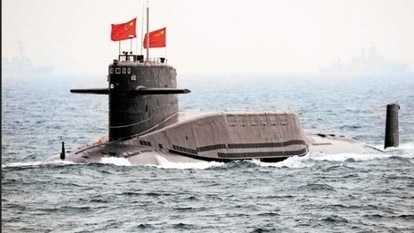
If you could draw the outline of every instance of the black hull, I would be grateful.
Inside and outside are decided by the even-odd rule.
[[[156,95],[141,94],[137,91],[140,87],[153,88],[176,88],[176,72],[173,67],[166,65],[146,65],[142,63],[117,63],[109,66],[110,73],[108,78],[110,92],[109,93],[109,140],[112,141],[131,136],[147,132],[162,122],[178,113],[178,99],[176,95],[170,95],[154,94]]]

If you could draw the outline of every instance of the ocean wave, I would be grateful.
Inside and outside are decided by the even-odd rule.
[[[126,158],[112,157],[102,157],[101,159],[101,163],[106,164],[111,164],[119,166],[130,166],[132,165],[130,161]]]
[[[310,153],[302,157],[294,156],[288,158],[280,162],[270,163],[265,162],[261,162],[258,160],[252,160],[251,162],[259,166],[264,167],[290,168],[295,169],[300,169],[314,166],[323,161],[332,162],[357,162],[375,160],[390,159],[394,159],[399,158],[405,160],[410,159],[414,159],[414,153],[410,152],[411,145],[404,145],[404,148],[398,147],[400,148],[389,149],[385,152],[389,152],[391,153],[379,154],[362,154],[350,153],[332,154],[328,154]]]
[[[2,164],[2,168],[27,168],[40,167],[59,166],[63,166],[75,164],[73,163],[68,161],[54,160],[50,160],[46,161],[39,161],[19,162],[15,162],[4,164]]]
[[[210,161],[212,162],[203,161],[195,162],[174,162],[170,161],[163,157],[158,155],[156,155],[157,160],[159,161],[159,165],[156,165],[156,167],[166,169],[199,169],[204,170],[213,167],[217,167],[222,166],[225,164],[221,162]]]
[[[263,167],[287,168],[298,169],[310,167],[314,166],[322,161],[339,162],[355,162],[386,159],[398,159],[409,160],[414,158],[414,143],[406,143],[397,147],[387,148],[384,154],[380,153],[376,154],[360,154],[352,153],[330,154],[310,153],[301,157],[293,156],[279,162],[262,162],[259,160],[252,160],[240,161],[244,164],[248,163]],[[165,169],[199,169],[203,170],[216,167],[224,167],[228,168],[242,166],[236,161],[229,165],[228,163],[212,161],[175,162],[168,159],[158,154],[154,153],[154,157],[158,160],[158,164],[143,165],[143,164],[136,165],[131,163],[127,158],[111,157],[102,157],[100,164],[110,164],[118,166],[150,166]],[[2,164],[2,168],[23,168],[45,166],[62,166],[76,164],[72,162],[60,160],[58,155],[54,155],[42,161],[16,162]]]
[[[395,147],[388,148],[391,149],[400,150],[412,153],[414,153],[414,142],[409,142],[407,143],[400,144],[398,147],[395,148]]]
[[[262,167],[268,167],[287,168],[293,168],[298,169],[303,168],[310,167],[314,165],[314,163],[309,163],[309,160],[305,158],[306,156],[303,157],[293,156],[279,162],[266,163],[268,162],[262,162],[258,160],[252,160],[252,163]]]

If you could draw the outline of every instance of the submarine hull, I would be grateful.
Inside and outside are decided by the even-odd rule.
[[[180,114],[176,116],[157,130],[125,139],[96,144],[82,149],[73,154],[68,155],[67,160],[77,163],[100,163],[106,158],[125,158],[132,164],[158,165],[164,161],[184,163],[188,162],[209,161],[227,162],[237,160],[259,160],[265,162],[277,162],[293,156],[303,156],[309,153],[337,154],[342,153],[382,153],[382,151],[376,148],[346,137],[329,134],[304,134],[297,115],[292,113],[211,113],[207,114]]]
[[[101,158],[110,157],[126,158],[133,164],[157,164],[161,157],[174,162],[215,161],[226,162],[236,160],[242,160],[255,159],[267,162],[274,162],[283,160],[291,156],[302,156],[308,153],[308,144],[297,115],[292,113],[211,113],[207,114],[178,114],[170,125],[167,121],[161,128],[145,134],[133,136],[129,138],[93,145],[82,149],[71,155],[66,159],[75,162],[99,162]]]

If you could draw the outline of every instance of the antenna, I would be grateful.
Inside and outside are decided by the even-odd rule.
[[[130,52],[134,51],[132,49],[132,42],[133,36],[131,35],[129,36],[130,42]]]
[[[146,31],[147,38],[146,53],[146,61],[149,61],[149,0],[147,0],[146,16],[147,20],[146,19],[147,26],[146,24],[147,28],[146,26],[147,33]]]
[[[142,11],[141,16],[142,14],[141,26],[140,41],[139,39],[140,43],[139,43],[140,45],[140,53],[142,56],[143,52],[143,44],[142,46],[143,37],[144,23],[145,1],[143,1],[142,7]],[[138,50],[138,42],[137,44],[137,52]]]
[[[118,41],[119,45],[119,51],[118,53],[120,56],[121,52],[121,41]]]

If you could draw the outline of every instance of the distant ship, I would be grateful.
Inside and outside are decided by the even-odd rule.
[[[175,162],[215,161],[226,162],[237,160],[257,160],[265,162],[277,162],[293,156],[303,156],[309,153],[382,153],[383,151],[369,145],[341,136],[330,134],[305,134],[295,113],[281,112],[272,112],[242,113],[231,112],[188,114],[179,112],[177,94],[187,94],[191,91],[187,89],[177,89],[176,69],[168,64],[164,58],[149,59],[147,47],[147,56],[136,55],[131,52],[124,52],[108,66],[107,87],[103,88],[81,89],[71,89],[72,93],[96,94],[107,95],[109,100],[109,132],[108,139],[97,142],[90,146],[86,146],[73,153],[67,152],[63,143],[60,155],[61,159],[78,163],[99,163],[104,158],[113,157],[126,159],[132,164],[158,164],[163,160]]]
[[[34,66],[31,60],[27,57],[25,55],[23,51],[23,47],[22,43],[19,43],[19,56],[13,57],[12,58],[2,57],[2,76],[5,77],[13,77],[11,78],[22,76],[32,76],[49,74],[53,72],[54,68],[53,66]]]
[[[379,54],[374,45],[367,51],[362,48],[360,55],[353,57],[349,62],[338,59],[335,63],[330,66],[325,67],[320,69],[320,72],[324,73],[337,74],[360,74],[364,75],[375,74],[389,74],[402,73],[406,71],[408,66],[407,64],[400,63],[389,61]]]

